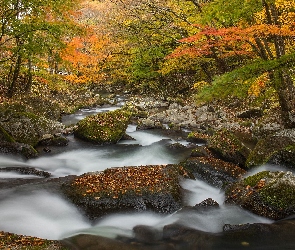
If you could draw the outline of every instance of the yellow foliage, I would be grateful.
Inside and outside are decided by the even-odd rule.
[[[249,89],[248,90],[248,95],[251,95],[256,97],[260,95],[261,91],[266,87],[266,83],[270,80],[269,79],[268,73],[264,73],[255,79],[252,83]]]
[[[209,82],[204,81],[200,81],[195,83],[194,82],[193,89],[198,90],[203,87],[209,84],[207,83]]]

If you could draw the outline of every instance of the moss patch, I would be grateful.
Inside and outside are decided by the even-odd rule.
[[[121,139],[125,132],[128,125],[129,120],[131,116],[130,112],[120,109],[121,110],[110,111],[112,112],[100,113],[95,115],[89,116],[78,122],[77,126],[77,130],[75,132],[75,136],[85,140],[100,144],[107,143],[117,143]]]

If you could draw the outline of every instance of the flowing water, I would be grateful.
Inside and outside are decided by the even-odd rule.
[[[147,225],[159,228],[176,221],[184,225],[207,232],[221,232],[224,224],[236,224],[260,222],[265,223],[271,223],[271,221],[252,214],[238,207],[223,205],[224,197],[223,192],[199,180],[185,180],[180,184],[187,191],[184,198],[186,205],[194,205],[208,198],[212,198],[222,206],[216,210],[211,210],[194,214],[184,213],[177,213],[170,215],[162,215],[150,213],[115,214],[106,217],[93,225],[78,211],[76,207],[56,194],[38,190],[24,189],[0,189],[0,230],[27,235],[50,239],[60,239],[81,233],[85,233],[111,237],[118,235],[132,236],[132,228],[137,225],[140,220],[140,225]],[[0,156],[0,167],[27,166],[50,172],[54,178],[70,175],[78,175],[92,171],[100,171],[111,167],[132,166],[177,163],[188,156],[188,151],[177,152],[167,146],[175,142],[186,143],[155,131],[136,131],[135,126],[129,126],[126,132],[136,140],[122,141],[116,145],[99,146],[86,143],[69,136],[70,144],[66,147],[53,149],[51,153],[42,155],[38,158],[25,161],[19,158],[4,155]],[[64,118],[65,124],[70,124],[90,114],[105,111],[105,109],[80,110],[76,115]],[[26,176],[11,172],[1,172],[0,181],[9,178],[29,178]],[[112,110],[117,107],[110,107]]]

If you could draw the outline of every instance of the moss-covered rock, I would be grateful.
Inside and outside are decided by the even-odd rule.
[[[38,152],[30,145],[22,143],[14,142],[1,142],[0,140],[0,153],[4,154],[8,154],[19,155],[24,157],[28,159],[31,158],[38,156]]]
[[[73,203],[84,210],[90,219],[95,219],[112,212],[125,211],[154,211],[162,213],[173,213],[181,207],[181,201],[179,179],[182,169],[176,165],[170,165],[164,166],[160,165],[154,166],[128,167],[107,169],[102,172],[88,173],[77,178],[70,183],[63,185],[63,190]]]
[[[121,139],[125,132],[128,125],[131,114],[131,112],[120,109],[118,110],[103,113],[99,113],[95,115],[89,116],[78,122],[77,127],[74,133],[76,137],[80,138],[84,140],[100,144],[111,143],[117,143]]]
[[[191,157],[181,164],[188,173],[192,173],[195,177],[201,179],[214,186],[219,188],[223,188],[227,185],[238,180],[246,171],[235,164],[223,161],[223,160],[210,157]]]
[[[250,152],[250,149],[245,146],[233,133],[227,130],[222,130],[218,131],[209,139],[207,147],[215,156],[224,160],[227,161],[231,162],[238,165],[242,167],[245,167],[245,163],[248,156]]]
[[[282,219],[290,215],[295,214],[295,176],[290,172],[276,172],[264,171],[251,176],[250,176],[230,186],[226,192],[227,199],[226,200],[227,203],[234,203],[240,205],[244,208],[249,210],[254,213],[275,220]]]
[[[290,137],[284,136],[270,135],[264,139],[260,139],[248,157],[245,165],[249,168],[267,163],[273,163],[278,164],[285,165],[289,167],[295,167],[295,141]]]
[[[40,117],[32,113],[24,112],[14,112],[10,110],[6,110],[7,119],[1,119],[0,124],[17,142],[28,144],[34,146],[36,146],[41,139],[44,134],[53,134],[61,132],[64,127],[61,123],[50,120],[44,117]]]

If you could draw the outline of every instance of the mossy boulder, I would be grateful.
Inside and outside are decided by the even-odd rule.
[[[274,135],[270,135],[263,139],[260,139],[248,157],[245,165],[249,168],[267,163],[272,163],[286,166],[295,168],[295,141],[292,137],[288,136]]]
[[[7,109],[5,115],[1,117],[0,124],[3,128],[9,134],[13,137],[16,142],[28,144],[32,146],[36,146],[41,139],[44,134],[53,134],[61,132],[64,128],[64,125],[58,122],[52,120],[46,119],[48,118],[38,116],[32,113],[26,112],[15,112]],[[6,115],[6,119],[2,118]]]
[[[166,214],[176,212],[181,206],[181,197],[180,193],[181,189],[179,183],[179,177],[182,172],[182,168],[176,165],[153,165],[151,166],[127,167],[106,169],[102,172],[87,173],[75,179],[69,183],[63,185],[64,192],[72,202],[82,209],[90,219],[96,219],[102,216],[113,212],[140,211],[153,211]]]
[[[117,110],[103,113],[97,113],[99,114],[89,116],[78,122],[77,127],[74,133],[75,136],[84,140],[100,144],[113,144],[118,142],[122,138],[125,133],[127,127],[131,116],[131,112],[121,109]]]
[[[0,141],[0,153],[5,154],[19,155],[28,159],[31,158],[37,157],[38,156],[38,152],[30,145],[22,143],[14,142],[6,142]]]
[[[181,164],[185,170],[189,173],[193,174],[195,178],[201,179],[214,186],[218,188],[223,188],[227,185],[236,181],[241,178],[244,173],[245,175],[245,170],[236,165],[232,163],[223,161],[223,160],[211,157],[192,157],[181,163]]]
[[[245,146],[235,135],[233,132],[224,129],[224,130],[217,131],[209,140],[207,146],[210,151],[217,157],[226,161],[228,161],[240,166],[241,167],[245,167],[245,163],[247,158],[250,153],[250,149]]]
[[[230,185],[226,192],[226,203],[233,203],[239,205],[248,210],[258,215],[266,217],[274,220],[278,220],[295,214],[295,176],[290,172],[277,172],[263,171],[248,177],[234,184]]]

